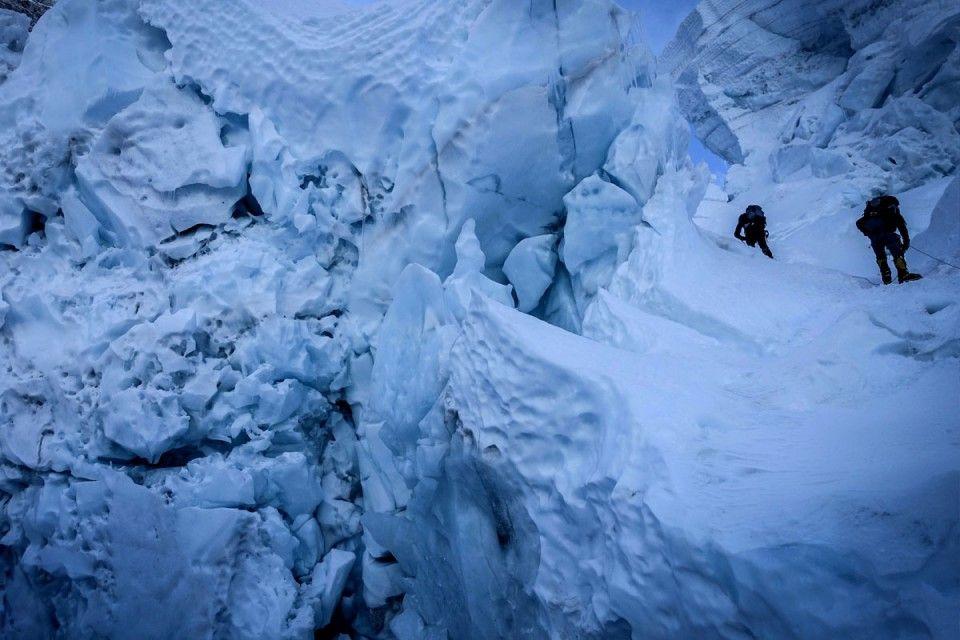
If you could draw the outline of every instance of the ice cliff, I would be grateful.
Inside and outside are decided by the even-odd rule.
[[[0,624],[4,637],[391,638],[949,638],[958,625],[960,277],[932,263],[921,284],[881,290],[864,281],[863,248],[849,229],[855,204],[879,188],[901,193],[917,241],[942,258],[958,253],[956,58],[958,11],[938,3],[811,4],[808,19],[791,3],[702,3],[659,62],[640,43],[634,17],[605,0],[398,0],[361,8],[304,0],[60,0],[32,29],[13,13],[0,13],[0,153],[0,551],[3,578]],[[761,198],[776,222],[785,260],[757,259],[716,234],[749,198]],[[729,161],[731,205],[688,156],[689,124]],[[875,62],[877,51],[897,62],[884,88]],[[816,34],[796,39],[795,30],[810,18]]]

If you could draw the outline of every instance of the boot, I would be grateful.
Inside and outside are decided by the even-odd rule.
[[[901,285],[906,282],[918,280],[922,278],[922,276],[918,274],[910,273],[907,266],[904,256],[900,256],[894,259],[894,263],[896,267],[898,275],[898,281]]]
[[[877,263],[879,267],[882,280],[884,285],[889,285],[892,281],[892,276],[889,267],[885,258],[878,258]]]

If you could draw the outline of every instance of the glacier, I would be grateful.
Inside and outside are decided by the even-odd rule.
[[[0,8],[0,633],[20,638],[531,638],[952,638],[960,624],[960,81],[960,8],[942,0],[703,0],[659,58],[644,45],[641,18],[607,0],[389,0],[357,7],[331,0],[60,0],[37,22]],[[865,200],[883,191],[899,196],[916,248],[907,258],[926,278],[905,286],[878,287],[872,254],[854,225]],[[748,251],[730,238],[737,215],[755,201],[767,210],[776,262]],[[732,165],[722,185],[688,155],[691,134]]]

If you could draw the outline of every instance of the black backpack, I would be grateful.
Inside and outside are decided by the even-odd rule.
[[[896,197],[888,195],[883,195],[875,198],[868,201],[864,211],[864,215],[870,217],[885,217],[892,216],[899,212],[899,202]]]

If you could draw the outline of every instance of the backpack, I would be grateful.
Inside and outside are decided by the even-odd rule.
[[[864,215],[868,217],[887,217],[895,215],[899,210],[899,202],[896,197],[888,195],[883,195],[874,198],[868,201],[864,210]]]

